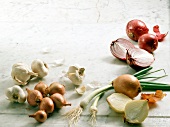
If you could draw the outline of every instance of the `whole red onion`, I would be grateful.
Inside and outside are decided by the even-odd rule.
[[[147,51],[151,53],[157,49],[158,45],[158,39],[155,35],[151,34],[144,34],[141,36],[140,37],[138,41],[138,44],[141,49],[145,49]]]
[[[135,19],[133,20],[132,20],[127,23],[126,30],[127,36],[131,39],[135,41],[138,41],[139,37],[144,34],[148,33],[149,30],[144,22],[140,20],[136,19]]]

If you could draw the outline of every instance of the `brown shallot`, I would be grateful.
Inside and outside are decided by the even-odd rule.
[[[44,110],[47,114],[50,113],[52,113],[54,110],[54,104],[51,98],[47,97],[46,97],[42,99],[40,104],[39,107],[40,110]]]
[[[47,96],[45,92],[45,91],[48,86],[48,85],[41,81],[37,84],[36,85],[34,88],[34,90],[36,90],[40,91],[44,98],[45,97]]]
[[[40,110],[35,113],[31,115],[28,116],[31,117],[32,117],[39,122],[41,122],[41,123],[46,121],[47,117],[47,113],[43,110]]]
[[[43,97],[40,91],[36,90],[31,90],[28,88],[26,88],[27,94],[28,92],[27,98],[27,102],[32,106],[37,106],[39,104]]]

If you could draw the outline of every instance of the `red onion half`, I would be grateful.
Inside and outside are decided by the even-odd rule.
[[[125,39],[121,38],[118,39],[114,41],[113,40],[110,46],[110,50],[112,54],[112,55],[121,60],[126,60],[126,53],[129,48],[134,48],[134,45],[129,41]]]
[[[131,39],[135,41],[138,41],[139,37],[144,34],[148,33],[149,30],[144,22],[140,20],[136,19],[135,19],[133,20],[132,20],[127,23],[126,30],[127,36]]]
[[[153,55],[145,50],[144,49],[136,48],[130,48],[128,51],[127,49],[126,60],[128,64],[129,65],[133,68],[137,70],[138,70],[148,67],[153,63],[155,59]]]
[[[158,39],[155,35],[151,34],[144,34],[141,36],[140,37],[138,40],[138,42],[139,48],[143,49],[151,53],[157,49],[158,45]]]

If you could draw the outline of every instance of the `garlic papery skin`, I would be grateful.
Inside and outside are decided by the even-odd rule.
[[[83,67],[74,66],[70,66],[68,72],[67,73],[67,77],[71,80],[73,84],[78,85],[82,84],[85,74],[84,75],[85,68]]]
[[[14,87],[10,87],[6,89],[5,93],[9,101],[12,102],[24,103],[26,100],[26,95],[22,88],[20,86],[16,85],[12,86]]]
[[[86,91],[86,87],[84,85],[78,88],[75,88],[75,91],[78,93],[76,94],[83,95]]]
[[[148,115],[149,110],[148,101],[146,100],[133,100],[129,102],[128,102],[125,107],[125,121],[127,121],[129,123],[142,123]]]
[[[12,66],[12,70],[11,75],[15,84],[20,85],[24,85],[28,84],[28,81],[33,77],[39,76],[35,73],[33,72],[32,72],[28,65],[24,63],[20,62],[18,63],[17,63]]]
[[[31,68],[33,72],[38,73],[38,77],[42,78],[46,76],[48,74],[49,70],[48,65],[43,61],[39,59],[34,60],[31,64]]]

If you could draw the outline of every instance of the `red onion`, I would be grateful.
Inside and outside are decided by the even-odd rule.
[[[110,46],[110,50],[113,56],[114,56],[119,59],[124,60],[126,60],[126,55],[127,49],[132,48],[134,48],[134,45],[129,41],[125,39],[121,38],[118,39],[114,41],[113,40]]]
[[[137,70],[138,70],[148,67],[153,63],[155,59],[153,55],[145,50],[144,49],[136,48],[132,48],[128,50],[127,49],[126,60],[128,64],[129,65],[133,68]]]
[[[164,40],[164,39],[168,33],[168,32],[164,34],[161,34],[159,30],[159,26],[157,25],[153,27],[153,31],[155,32],[157,37],[158,37],[158,41],[160,42]]]
[[[133,40],[136,41],[138,41],[139,37],[144,34],[148,33],[149,30],[143,21],[136,19],[129,21],[126,27],[126,32],[128,37]]]
[[[140,37],[138,41],[139,48],[143,49],[151,53],[157,49],[158,45],[158,40],[156,36],[152,34],[145,34],[141,36]]]

